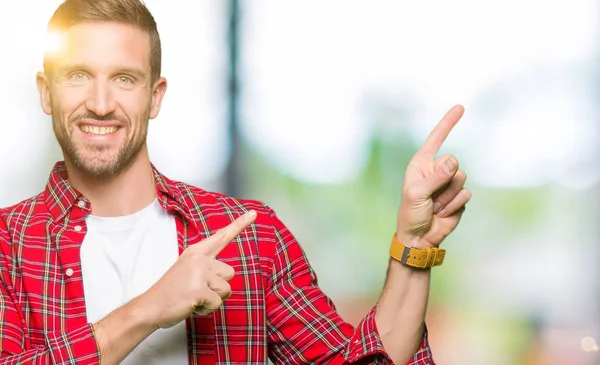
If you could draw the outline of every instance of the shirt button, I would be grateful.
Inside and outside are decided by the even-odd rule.
[[[66,276],[71,277],[73,274],[73,270],[72,268],[68,268],[66,271]]]
[[[74,227],[74,229],[76,232],[80,232],[82,229],[83,228],[79,225],[78,225]]]
[[[78,205],[78,207],[83,209],[84,208],[86,203],[85,202],[84,200],[79,200]]]

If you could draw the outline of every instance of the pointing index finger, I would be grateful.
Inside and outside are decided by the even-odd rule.
[[[253,223],[256,217],[256,212],[252,210],[239,217],[227,226],[205,240],[201,246],[205,254],[213,259],[234,239],[252,223]]]
[[[434,159],[444,141],[447,137],[454,126],[462,116],[464,112],[464,107],[461,105],[454,105],[444,116],[432,131],[421,147],[417,152],[416,155],[432,160]]]

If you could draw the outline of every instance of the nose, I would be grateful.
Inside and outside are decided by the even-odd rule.
[[[116,104],[113,93],[108,82],[103,80],[96,79],[93,84],[91,92],[86,102],[86,108],[99,116],[103,116],[113,112],[116,108]]]

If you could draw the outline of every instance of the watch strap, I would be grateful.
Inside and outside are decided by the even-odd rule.
[[[446,251],[444,249],[440,249],[436,247],[418,249],[404,244],[397,240],[396,236],[394,233],[390,248],[390,256],[404,265],[414,268],[425,269],[442,265],[444,260]]]

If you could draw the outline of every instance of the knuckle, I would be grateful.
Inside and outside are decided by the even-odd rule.
[[[235,275],[235,269],[232,267],[228,265],[225,267],[224,274],[224,278],[227,280],[231,280]]]
[[[223,298],[229,298],[231,295],[231,288],[230,284],[226,282],[224,285],[223,294],[220,296]]]
[[[411,202],[414,202],[419,200],[422,199],[422,195],[420,191],[414,186],[409,186],[405,191],[404,196],[405,194],[405,199]]]
[[[200,302],[205,303],[211,300],[213,291],[212,290],[208,285],[203,285],[198,291],[198,296],[200,300]]]
[[[204,297],[206,296],[206,291],[210,289],[210,282],[207,278],[207,277],[208,276],[203,273],[193,278],[192,282],[190,285],[191,290],[201,296]]]
[[[223,303],[223,299],[218,295],[215,293],[214,297],[211,301],[211,306],[213,310],[215,310],[219,308]]]

